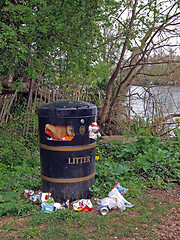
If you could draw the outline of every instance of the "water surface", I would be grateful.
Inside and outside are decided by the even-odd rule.
[[[165,116],[172,114],[180,113],[180,86],[158,86],[149,88],[145,87],[137,86],[132,86],[130,90],[130,98],[127,99],[126,104],[130,110],[129,112],[131,117],[135,116],[136,115],[147,118],[145,117],[149,116],[152,117],[152,115],[156,115],[159,114]]]

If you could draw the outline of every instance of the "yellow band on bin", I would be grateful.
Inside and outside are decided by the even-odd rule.
[[[90,149],[95,147],[96,145],[96,143],[91,144],[82,146],[64,146],[58,147],[60,146],[56,147],[52,146],[48,146],[44,144],[41,144],[40,142],[40,148],[53,151],[80,151]]]
[[[41,174],[42,179],[43,179],[50,182],[61,183],[74,183],[86,181],[94,177],[95,175],[95,173],[92,174],[85,177],[77,178],[70,179],[66,179],[62,178],[64,179],[54,178],[48,177]]]

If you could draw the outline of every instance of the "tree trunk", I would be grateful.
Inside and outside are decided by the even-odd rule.
[[[126,51],[130,36],[131,36],[131,32],[132,30],[133,24],[135,17],[136,9],[138,0],[135,0],[134,6],[133,7],[132,14],[129,27],[129,31],[126,37],[122,50],[121,55],[115,70],[110,79],[107,86],[105,102],[104,103],[100,116],[99,124],[102,130],[102,132],[104,131],[106,119],[108,112],[110,104],[112,89],[113,89],[113,85],[114,81],[117,77],[119,73],[122,62],[123,59]]]

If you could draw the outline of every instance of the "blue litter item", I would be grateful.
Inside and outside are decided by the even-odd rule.
[[[125,196],[125,195],[129,189],[122,187],[119,182],[115,182],[117,183],[111,188],[113,189],[117,189],[121,195]]]
[[[39,150],[35,150],[33,154],[39,154]]]
[[[41,208],[41,212],[49,213],[53,213],[56,209],[53,204],[54,203],[48,203],[44,202],[41,204],[42,210]]]

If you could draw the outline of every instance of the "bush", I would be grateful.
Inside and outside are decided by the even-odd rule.
[[[134,188],[136,192],[135,194],[138,193],[137,188],[139,190],[145,186],[161,187],[168,188],[172,186],[172,182],[179,181],[180,177],[179,170],[180,151],[179,147],[180,141],[177,137],[177,141],[173,142],[162,142],[159,138],[151,136],[144,137],[139,137],[137,142],[135,141],[123,144],[119,142],[109,143],[99,143],[97,149],[96,153],[100,159],[96,161],[96,176],[95,183],[92,189],[94,195],[107,194],[115,183],[118,181],[123,185],[128,188]],[[178,137],[179,131],[175,133]]]
[[[40,159],[38,149],[38,139],[35,133],[33,137],[31,132],[27,132],[26,136],[22,136],[23,128],[25,123],[23,120],[25,115],[22,115],[13,119],[7,124],[1,124],[0,127],[0,191],[0,215],[9,214],[20,213],[24,211],[28,211],[31,207],[26,203],[25,205],[19,206],[20,196],[24,191],[24,189],[29,188],[36,190],[36,189],[40,189]],[[29,130],[31,131],[31,126],[29,126]],[[33,119],[37,118],[33,115]],[[11,198],[11,194],[13,195]]]

